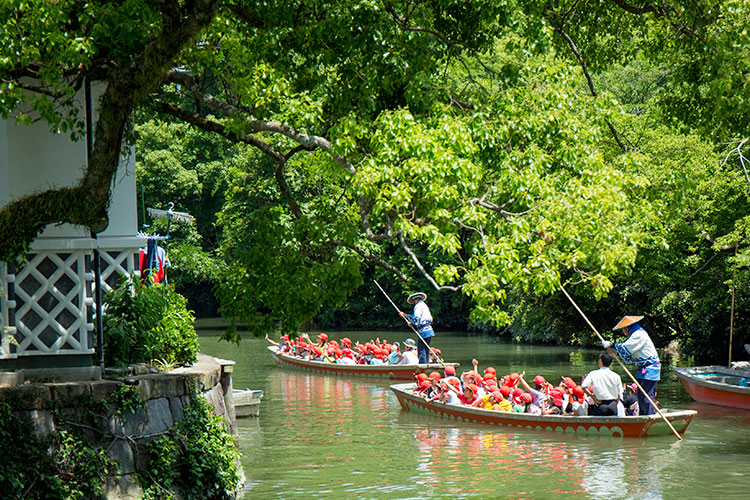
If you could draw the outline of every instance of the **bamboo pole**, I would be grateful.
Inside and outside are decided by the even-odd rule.
[[[668,419],[667,419],[648,394],[638,382],[636,378],[632,375],[620,358],[617,355],[615,358],[621,367],[627,374],[632,381],[633,381],[648,400],[657,412],[673,432],[678,439],[682,441],[682,438]],[[603,343],[605,340],[572,298],[567,292],[561,284],[560,289],[594,332]]]
[[[445,368],[444,362],[441,358],[429,345],[413,326],[412,323],[405,319],[406,322],[417,336],[424,344],[429,350],[433,354],[434,354],[440,365]],[[395,303],[391,299],[389,296],[376,280],[372,280],[376,285],[395,309],[400,313],[402,312]]]
[[[733,335],[733,322],[734,318],[735,298],[735,283],[736,279],[737,257],[737,243],[735,246],[732,285],[732,299],[731,303],[730,324],[729,349],[728,367],[731,368]]]

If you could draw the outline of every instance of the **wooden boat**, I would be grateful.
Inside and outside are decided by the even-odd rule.
[[[750,409],[750,371],[719,366],[701,366],[686,368],[675,368],[676,374],[691,397],[698,402],[737,408]]]
[[[232,396],[233,404],[235,409],[236,417],[241,418],[239,417],[259,416],[260,402],[264,394],[263,390],[256,390],[246,389],[242,390],[238,389],[233,389]]]
[[[267,347],[272,353],[274,361],[278,366],[294,368],[321,374],[351,377],[361,377],[370,379],[389,380],[413,380],[415,371],[421,370],[427,372],[441,370],[446,366],[451,365],[458,368],[459,363],[435,364],[385,365],[353,365],[304,360],[278,352],[278,348],[274,346]]]
[[[672,431],[659,415],[620,417],[538,415],[523,413],[513,413],[425,401],[420,395],[413,393],[414,383],[390,385],[404,410],[448,418],[457,422],[467,422],[494,425],[503,427],[556,432],[580,435],[614,437],[633,437],[642,438],[667,435],[673,435]],[[693,410],[681,410],[677,411],[661,410],[680,435],[685,432],[691,420],[698,413]]]

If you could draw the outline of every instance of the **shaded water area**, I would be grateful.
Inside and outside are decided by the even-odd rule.
[[[658,397],[665,408],[690,408],[699,411],[681,443],[673,436],[644,439],[619,439],[510,429],[477,424],[457,424],[444,419],[403,412],[387,383],[309,374],[275,366],[264,340],[247,337],[238,345],[217,341],[218,331],[200,330],[202,352],[236,361],[233,387],[265,390],[259,418],[239,420],[239,436],[243,467],[248,479],[245,498],[382,498],[386,499],[425,498],[709,498],[746,498],[750,491],[750,412],[693,403],[671,370],[675,361],[666,357]],[[461,362],[461,370],[469,369],[471,358],[478,358],[480,371],[492,364],[500,374],[526,370],[528,381],[537,373],[556,383],[563,374],[579,381],[584,374],[597,367],[598,350],[561,347],[518,345],[486,336],[440,332],[432,345],[441,348],[447,361]],[[406,338],[404,333],[337,332],[330,335],[332,340],[345,336],[362,341],[379,336],[392,341]]]

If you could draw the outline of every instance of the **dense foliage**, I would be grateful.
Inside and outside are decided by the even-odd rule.
[[[14,414],[10,404],[4,401],[0,405],[0,453],[6,461],[0,471],[0,489],[4,498],[50,499],[103,498],[103,477],[114,468],[114,463],[107,457],[106,450],[101,448],[96,449],[86,445],[75,430],[61,429],[51,434],[49,438],[39,439],[33,432],[31,422]]]
[[[160,437],[149,443],[150,460],[146,471],[139,474],[140,481],[144,488],[144,499],[171,499],[178,492],[181,498],[200,500],[204,499],[217,500],[233,498],[239,484],[239,455],[232,437],[223,425],[222,419],[214,415],[207,402],[202,397],[195,397],[185,409],[184,417],[176,424],[171,434]]]
[[[112,145],[126,136],[128,119],[135,110],[141,205],[174,202],[200,219],[194,228],[181,228],[174,241],[175,282],[198,302],[210,303],[205,290],[215,288],[223,315],[249,323],[256,333],[277,329],[288,332],[313,319],[336,326],[388,324],[391,320],[362,320],[377,305],[389,316],[387,303],[373,297],[369,279],[390,276],[389,288],[394,294],[429,287],[430,296],[461,292],[454,314],[463,314],[468,301],[471,320],[484,327],[507,328],[518,338],[551,341],[588,341],[592,335],[555,292],[564,284],[604,328],[624,313],[647,313],[650,330],[663,341],[676,337],[690,351],[709,359],[724,356],[733,284],[736,291],[735,337],[738,343],[750,338],[744,319],[749,311],[740,285],[747,281],[747,160],[750,84],[744,63],[750,52],[747,2],[740,0],[681,2],[612,0],[394,2],[390,0],[174,2],[134,0],[116,3],[10,2],[1,13],[10,48],[0,48],[0,108],[26,122],[18,104],[23,100],[56,128],[81,132],[76,116],[65,113],[82,78],[93,74],[107,85],[100,105],[109,110],[96,122],[94,166],[84,177],[109,187]],[[45,200],[30,198],[0,211],[0,232],[10,257],[48,221]],[[67,194],[56,219],[99,228],[102,204],[98,197],[71,215]],[[31,88],[24,77],[38,78],[38,88]]]
[[[168,286],[142,284],[136,276],[124,276],[118,287],[109,292],[105,298],[105,314],[103,318],[105,350],[105,361],[108,366],[125,366],[139,362],[184,365],[193,363],[196,359],[199,347],[197,336],[193,325],[194,317],[192,312],[187,309],[186,299]]]

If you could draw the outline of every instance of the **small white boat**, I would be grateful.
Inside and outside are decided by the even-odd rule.
[[[260,402],[263,396],[264,392],[263,390],[256,390],[246,389],[242,390],[238,389],[233,389],[232,397],[236,415],[238,418],[242,417],[259,416]]]

